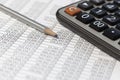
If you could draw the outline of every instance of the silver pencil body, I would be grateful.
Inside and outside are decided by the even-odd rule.
[[[0,11],[4,12],[4,13],[9,15],[14,18],[20,21],[21,22],[22,22],[31,27],[41,32],[44,32],[44,29],[48,28],[47,27],[29,18],[11,9],[1,4],[0,5]]]

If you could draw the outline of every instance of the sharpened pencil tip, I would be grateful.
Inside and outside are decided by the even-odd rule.
[[[57,34],[53,37],[58,38],[59,38]]]
[[[50,29],[48,28],[47,27],[44,31],[45,34],[52,36],[56,38],[58,38],[58,35]]]

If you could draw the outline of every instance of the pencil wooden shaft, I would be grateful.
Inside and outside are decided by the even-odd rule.
[[[18,20],[21,22],[22,22],[37,30],[41,31],[39,32],[44,32],[44,29],[48,28],[47,27],[29,18],[11,9],[1,4],[0,5],[0,10],[5,13]]]

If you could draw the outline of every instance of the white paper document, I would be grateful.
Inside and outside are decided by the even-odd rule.
[[[59,23],[56,18],[56,11],[60,8],[71,3],[78,1],[79,0],[0,0],[0,3],[4,4],[4,5],[25,15],[28,17],[41,23],[52,29],[58,34],[59,38],[60,39],[57,39],[53,37],[45,35],[42,33],[24,24],[1,12],[0,13],[0,80],[120,80],[120,62],[117,61],[88,42],[82,38],[77,35],[76,35],[61,25]]]

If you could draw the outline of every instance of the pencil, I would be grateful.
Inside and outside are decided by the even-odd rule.
[[[2,4],[0,4],[0,10],[6,14],[9,15],[14,18],[21,22],[26,24],[31,27],[37,30],[46,34],[54,37],[58,37],[58,35],[49,28],[44,25],[41,24],[36,21],[29,18],[19,13],[18,12],[11,9],[7,7]]]

